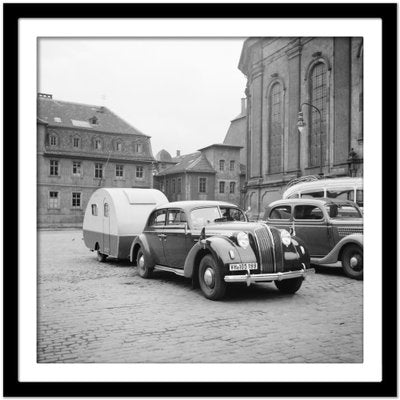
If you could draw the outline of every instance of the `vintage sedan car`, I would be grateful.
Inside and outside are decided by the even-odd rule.
[[[273,202],[266,208],[263,220],[269,225],[281,229],[293,230],[295,235],[303,240],[307,247],[311,257],[311,264],[327,265],[341,262],[344,271],[350,278],[363,279],[363,222],[362,213],[357,204],[351,201],[326,198],[318,199],[286,199]]]
[[[139,275],[144,278],[149,278],[154,270],[168,271],[191,279],[195,287],[199,285],[206,298],[216,300],[224,297],[227,283],[245,282],[249,285],[254,282],[274,282],[281,291],[287,293],[295,293],[301,286],[306,273],[313,272],[309,267],[309,256],[301,241],[290,235],[288,231],[269,227],[264,223],[250,223],[242,210],[233,204],[217,201],[182,201],[169,203],[157,207],[150,215],[143,232],[134,241],[131,247],[130,260],[137,265]]]

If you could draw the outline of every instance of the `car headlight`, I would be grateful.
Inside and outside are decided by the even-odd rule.
[[[247,233],[243,232],[239,232],[236,237],[238,245],[244,249],[246,249],[249,245],[249,238]]]
[[[285,230],[281,230],[281,238],[282,242],[285,246],[289,246],[291,243],[291,236],[289,232]]]

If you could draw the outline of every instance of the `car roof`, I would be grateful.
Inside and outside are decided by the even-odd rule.
[[[191,201],[181,201],[166,203],[155,208],[158,210],[159,209],[172,208],[178,208],[186,210],[189,210],[200,207],[225,206],[240,208],[236,205],[231,203],[221,201],[205,200],[195,200]]]
[[[283,204],[305,204],[316,205],[337,204],[343,204],[354,205],[356,204],[352,201],[348,200],[343,200],[328,198],[312,198],[308,199],[302,198],[297,198],[293,199],[281,199],[273,202],[269,204],[266,208],[271,208],[278,205]]]

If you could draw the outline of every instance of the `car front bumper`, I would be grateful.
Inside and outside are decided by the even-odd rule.
[[[262,274],[249,274],[249,273],[242,275],[226,275],[224,278],[225,282],[246,282],[249,286],[251,283],[260,282],[279,281],[283,280],[297,278],[301,277],[305,278],[307,275],[315,273],[315,270],[312,268],[306,268],[299,270],[295,271],[283,272],[272,273]]]

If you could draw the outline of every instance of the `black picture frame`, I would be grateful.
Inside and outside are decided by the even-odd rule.
[[[3,235],[4,254],[3,263],[3,316],[4,330],[3,341],[4,357],[3,362],[4,396],[88,396],[105,397],[128,396],[222,396],[234,397],[273,396],[397,396],[397,318],[396,291],[397,287],[396,254],[396,228],[392,221],[396,221],[397,209],[391,205],[391,225],[384,219],[382,243],[383,265],[382,309],[383,315],[382,333],[383,337],[382,382],[273,382],[239,382],[191,383],[175,382],[162,383],[156,381],[147,383],[107,382],[96,383],[92,382],[20,382],[18,378],[19,359],[18,338],[18,295],[18,251],[22,250],[23,244],[18,242],[18,229],[22,229],[24,223],[18,216],[18,167],[18,67],[18,21],[22,18],[150,18],[288,18],[357,18],[382,20],[382,56],[383,74],[382,111],[383,119],[382,133],[383,187],[382,198],[397,205],[397,174],[396,170],[397,148],[396,122],[397,108],[396,88],[397,84],[397,4],[217,4],[13,4],[3,4],[3,56],[4,62],[3,77],[4,85],[3,102],[4,106],[3,145],[4,218]]]

